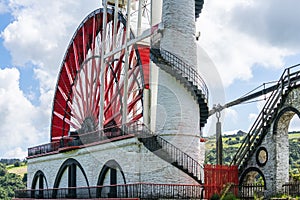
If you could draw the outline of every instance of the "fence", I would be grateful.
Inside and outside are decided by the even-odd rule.
[[[203,189],[203,185],[187,185],[165,184],[136,183],[135,184],[117,185],[104,186],[90,187],[66,188],[53,189],[35,190],[19,190],[15,193],[16,198],[26,198],[30,199],[34,198],[53,199],[62,199],[75,198],[79,199],[102,198],[129,198],[152,199],[202,199]]]
[[[122,125],[114,126],[106,128],[101,131],[95,131],[87,133],[81,134],[76,133],[78,132],[70,132],[70,136],[60,138],[60,140],[54,141],[50,143],[45,144],[29,148],[28,149],[28,156],[35,156],[47,154],[56,152],[63,148],[71,147],[75,147],[87,145],[92,143],[101,142],[106,142],[104,141],[110,142],[114,139],[121,138],[126,135],[133,134],[137,135],[143,133],[145,125],[139,122],[133,122],[135,123],[127,124],[121,129]]]
[[[233,193],[238,191],[237,196],[240,199],[251,199],[260,198],[264,196],[264,192],[265,188],[263,185],[259,184],[245,184],[241,185],[232,185],[230,191]]]
[[[283,188],[284,194],[288,194],[287,195],[295,197],[300,196],[300,183],[298,182],[294,182],[296,183],[287,183],[282,186]]]
[[[226,184],[231,183],[235,185],[238,185],[239,181],[238,180],[238,167],[236,166],[213,165],[212,165],[205,165],[204,168],[205,197],[206,199],[210,199],[214,193],[215,194],[221,195],[223,189],[225,188]],[[238,194],[238,190],[234,189],[233,193],[237,196]]]

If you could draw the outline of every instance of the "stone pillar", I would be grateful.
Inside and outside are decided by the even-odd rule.
[[[195,39],[195,0],[164,0],[163,3],[162,20],[164,27],[163,35],[161,41],[161,48],[171,52],[179,57],[192,66],[196,67],[197,63],[197,51]]]
[[[278,120],[277,129],[274,136],[275,136],[276,140],[275,145],[276,143],[276,163],[275,167],[276,171],[276,181],[275,179],[276,187],[276,192],[279,193],[283,192],[282,189],[282,185],[288,182],[289,180],[289,147],[288,130],[289,124],[294,114],[294,113],[290,112],[286,112],[283,116],[281,116],[279,122]]]

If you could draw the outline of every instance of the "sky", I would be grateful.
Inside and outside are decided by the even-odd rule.
[[[82,20],[92,11],[100,6],[100,0],[76,0],[42,0],[0,0],[0,140],[0,158],[15,157],[25,159],[28,147],[49,142],[51,111],[57,77],[63,57],[71,37]],[[215,75],[211,76],[207,75],[206,69],[199,66],[200,71],[207,83],[210,91],[210,108],[217,103],[223,104],[238,98],[253,89],[265,83],[278,80],[285,67],[300,63],[300,39],[299,34],[300,26],[298,10],[300,2],[296,0],[266,0],[262,1],[246,0],[233,0],[227,1],[211,0],[205,2],[203,10],[197,22],[197,29],[201,34],[198,45],[214,67],[208,70]],[[229,134],[240,130],[247,131],[254,121],[265,101],[263,100],[255,103],[239,105],[225,110],[221,114],[224,134]],[[216,116],[212,116],[203,132],[208,135],[214,134]],[[297,130],[297,120],[293,121],[291,128]]]

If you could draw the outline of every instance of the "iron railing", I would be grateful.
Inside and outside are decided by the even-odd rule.
[[[164,151],[164,157],[161,153],[157,155],[164,159],[166,161],[186,172],[193,178],[199,182],[203,179],[203,166],[187,154],[161,137],[153,133],[143,124],[139,122],[134,123],[123,126],[123,130],[116,128],[111,127],[104,130],[106,131],[102,131],[102,135],[98,134],[101,132],[97,131],[79,135],[73,134],[69,137],[63,138],[59,141],[53,142],[47,144],[41,145],[34,147],[28,149],[28,156],[34,156],[41,155],[49,153],[56,152],[65,148],[74,147],[83,147],[90,144],[94,143],[105,142],[105,141],[110,142],[114,139],[117,139],[121,137],[129,134],[133,134],[140,138],[145,138],[154,137],[156,140],[147,140],[147,142],[143,141],[145,146],[153,151],[160,149]],[[153,147],[156,146],[156,149]]]
[[[190,156],[175,146],[166,140],[159,136],[156,137],[156,138],[159,144],[162,148],[163,150],[167,152],[170,157],[168,158],[173,161],[172,164],[180,167],[184,170],[187,170],[187,173],[196,178],[202,185],[202,181],[204,178],[204,167],[200,164],[194,159]]]
[[[247,135],[244,139],[240,147],[233,158],[231,165],[236,165],[240,166],[243,162],[247,160],[247,158],[253,154],[256,147],[261,142],[265,135],[267,130],[268,125],[270,125],[270,121],[273,120],[276,114],[276,109],[278,104],[281,103],[282,97],[285,93],[285,89],[297,85],[300,80],[300,72],[299,68],[300,64],[293,66],[286,69],[277,83],[277,89],[272,92],[266,103]]]
[[[197,86],[198,89],[202,91],[202,92],[205,96],[208,103],[208,99],[209,93],[208,88],[205,82],[194,67],[188,64],[175,55],[168,51],[161,48],[160,47],[160,52],[161,56],[171,64],[169,67],[173,70],[179,72],[182,76],[187,78],[187,79],[193,83],[193,85]]]
[[[232,194],[239,199],[261,199],[264,197],[265,191],[265,186],[260,184],[244,184],[240,185],[232,184],[228,183],[220,194],[221,199],[229,199],[229,197],[226,198],[226,196]],[[211,189],[208,187],[210,186],[205,186],[206,191],[205,193],[205,197],[206,199],[210,199],[212,197],[211,192],[208,196],[207,190]],[[212,188],[213,190],[215,186],[211,186]],[[215,194],[219,194],[217,191]]]
[[[81,134],[79,134],[75,132],[70,132],[70,136],[64,137],[62,137],[59,141],[55,141],[50,143],[45,144],[36,146],[34,147],[28,148],[28,156],[34,156],[46,154],[56,152],[63,148],[85,146],[85,145],[89,145],[94,143],[105,142],[105,141],[110,142],[115,139],[121,138],[132,133],[136,133],[134,134],[141,133],[142,130],[143,132],[143,125],[138,122],[134,122],[136,123],[126,124],[126,126],[118,126],[110,127],[106,128],[101,131],[95,131],[87,133]],[[124,128],[119,128],[119,127],[123,127]]]
[[[152,46],[150,52],[151,52],[150,56],[154,63],[156,63],[160,68],[168,73],[173,76],[182,83],[185,84],[184,85],[192,95],[199,105],[200,109],[200,127],[204,127],[207,121],[209,114],[208,107],[207,102],[208,104],[208,98],[209,94],[208,89],[204,81],[197,71],[194,67],[186,63],[175,55],[161,48],[157,48],[154,46]]]
[[[284,194],[294,197],[300,196],[300,184],[299,182],[296,182],[292,183],[287,183],[282,185]]]
[[[202,180],[204,179],[204,167],[200,164],[193,158],[189,155],[181,150],[177,147],[166,140],[160,136],[153,133],[145,126],[143,128],[143,133],[138,136],[145,146],[147,148],[152,152],[161,158],[175,166],[186,173],[195,180],[199,183],[202,184]]]
[[[241,185],[232,185],[230,191],[230,193],[231,191],[234,195],[237,190],[238,192],[237,197],[240,199],[253,199],[260,198],[264,197],[265,187],[264,185],[256,184],[245,184]]]
[[[199,185],[191,185],[169,184],[162,184],[140,183],[136,183],[132,184],[116,185],[102,186],[88,187],[66,188],[50,189],[22,190],[18,190],[14,193],[16,198],[23,198],[58,199],[65,199],[72,198],[81,199],[104,198],[128,198],[151,199],[202,199],[204,190],[203,186]]]
[[[58,151],[58,150],[60,147],[60,142],[58,141],[54,142],[52,142],[50,143],[37,146],[29,148],[28,149],[28,156],[32,156],[36,155],[45,154],[53,152]]]

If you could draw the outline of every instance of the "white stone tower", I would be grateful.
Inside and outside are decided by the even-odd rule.
[[[164,27],[163,36],[161,40],[161,48],[165,49],[178,56],[191,65],[191,66],[196,67],[197,63],[196,46],[195,39],[194,34],[195,36],[195,0],[163,0],[162,20]]]
[[[158,67],[157,71],[152,72],[152,83],[157,86],[157,91],[152,91],[152,110],[151,121],[153,129],[166,139],[179,148],[201,163],[204,163],[204,145],[200,143],[200,129],[199,125],[200,115],[200,109],[197,101],[180,80],[178,79],[177,74],[170,74]],[[195,37],[195,0],[164,0],[161,5],[162,7],[162,14],[161,19],[163,26],[160,43],[160,50],[163,56],[166,60],[175,58],[176,57],[186,64],[182,70],[189,70],[188,67],[197,70],[197,55]],[[164,51],[170,52],[171,56],[163,55]],[[174,65],[180,65],[178,62]]]

